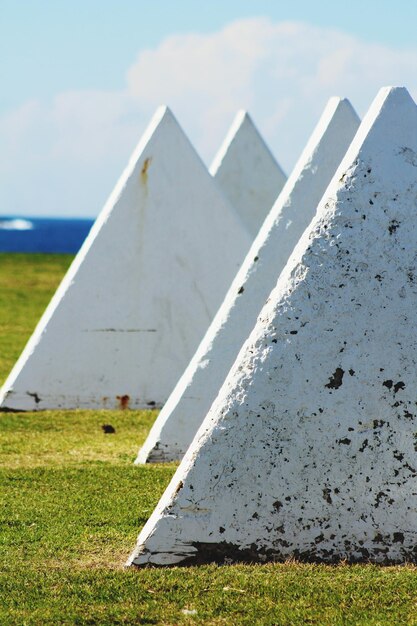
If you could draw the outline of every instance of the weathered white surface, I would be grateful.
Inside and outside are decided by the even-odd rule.
[[[239,111],[231,127],[210,168],[210,172],[216,179],[225,195],[238,212],[251,235],[255,238],[265,218],[286,182],[286,177],[259,133],[249,115],[246,111]]]
[[[317,215],[300,240],[208,416],[157,509],[142,532],[131,562],[137,565],[216,560],[273,560],[294,556],[306,560],[400,562],[417,560],[417,473],[416,440],[417,336],[415,330],[417,303],[417,108],[405,89],[384,89],[378,94],[319,207]]]
[[[143,407],[163,404],[192,356],[250,245],[250,239],[239,217],[220,191],[169,110],[162,107],[156,114],[76,259],[72,265],[2,390],[0,401],[2,408],[25,410],[84,407],[90,408],[127,406]]]
[[[349,102],[338,98],[331,98],[320,120],[288,181],[255,240],[224,301],[193,358],[157,419],[138,457],[137,462],[169,460],[182,458],[213,402],[239,351],[255,324],[258,315],[295,245],[314,215],[317,206],[358,127],[359,121]]]

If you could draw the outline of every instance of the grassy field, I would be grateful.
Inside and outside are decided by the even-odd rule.
[[[132,570],[123,570],[123,564],[134,544],[138,531],[147,519],[174,471],[174,466],[135,467],[131,461],[157,413],[150,411],[136,412],[55,411],[51,412],[0,415],[0,625],[25,625],[212,624],[249,625],[344,624],[388,625],[417,624],[417,569],[413,567],[341,566],[333,567],[296,564],[266,565]],[[0,378],[4,380],[70,261],[70,257],[60,256],[4,255],[0,256]],[[111,424],[117,432],[105,435],[102,424]]]

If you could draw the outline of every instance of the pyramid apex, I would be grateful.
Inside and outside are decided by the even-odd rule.
[[[234,122],[237,125],[241,125],[241,124],[249,122],[249,123],[253,124],[253,122],[250,115],[248,111],[244,109],[239,109],[237,113],[236,114]]]
[[[164,120],[170,120],[168,119],[176,120],[169,106],[165,105],[160,105],[156,109],[152,118],[151,119],[150,126],[155,128]]]
[[[168,116],[172,116],[173,118],[173,114],[169,106],[165,104],[162,104],[157,108],[156,113],[159,113],[161,117]]]
[[[386,86],[379,90],[368,111],[364,119],[364,126],[367,120],[368,124],[372,124],[380,114],[387,114],[391,111],[396,111],[398,106],[411,106],[411,110],[415,110],[415,103],[408,90],[404,87]]]
[[[351,116],[360,123],[360,119],[351,103],[349,99],[345,97],[338,97],[333,97],[337,103],[335,109],[343,110],[345,114]]]
[[[230,149],[231,145],[235,142],[237,137],[246,136],[248,132],[251,137],[257,137],[257,141],[263,145],[265,150],[269,150],[260,134],[247,110],[243,109],[237,110],[237,112],[220,148],[215,156],[209,169],[212,176],[216,176],[217,172],[222,165],[224,159]]]
[[[337,97],[337,98],[339,101],[339,106],[347,107],[351,110],[354,111],[355,115],[359,119],[349,99],[345,97]]]
[[[329,99],[323,111],[321,119],[318,124],[319,127],[322,123],[327,124],[333,117],[337,111],[341,112],[342,111],[346,112],[348,115],[352,115],[356,121],[360,121],[358,116],[351,103],[347,98],[343,98],[339,96],[333,96],[329,98]]]
[[[417,126],[417,106],[406,88],[389,86],[380,89],[365,115],[357,133],[342,161],[332,183],[337,186],[337,181],[360,154],[362,158],[376,151],[386,150],[389,144],[396,145],[402,142],[411,142],[417,147],[417,136],[415,130]],[[379,167],[386,167],[387,176],[392,166],[390,158],[379,159]]]
[[[327,104],[327,106],[331,106],[336,107],[341,103],[343,99],[339,96],[331,96],[328,101]]]
[[[225,141],[229,140],[229,144],[231,142],[238,131],[245,125],[249,125],[255,127],[252,120],[247,110],[243,109],[239,109],[236,114],[230,127],[227,135]]]
[[[327,102],[322,113],[295,166],[289,178],[289,184],[292,186],[301,175],[304,168],[309,166],[312,155],[316,153],[317,147],[321,145],[322,138],[326,136],[326,143],[327,147],[322,158],[325,159],[325,154],[330,154],[335,148],[343,143],[345,151],[350,144],[345,142],[345,140],[352,141],[359,126],[360,120],[353,107],[347,99],[343,99],[337,96],[333,96]],[[282,194],[279,200],[283,201],[284,196]]]
[[[381,87],[377,95],[386,98],[390,98],[407,97],[411,98],[411,97],[406,87],[402,86],[388,86]]]
[[[171,110],[167,105],[160,105],[155,111],[145,131],[131,156],[126,172],[131,172],[138,162],[144,155],[144,151],[153,137],[160,134],[170,133],[186,135]]]

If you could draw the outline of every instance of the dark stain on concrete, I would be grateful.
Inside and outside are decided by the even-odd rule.
[[[344,371],[341,367],[337,367],[335,371],[331,377],[330,376],[329,381],[325,386],[326,388],[333,389],[337,389],[342,385],[343,381]]]
[[[119,408],[123,410],[125,410],[129,408],[130,396],[126,394],[125,395],[117,396],[116,397],[116,398],[119,402]]]
[[[38,404],[42,401],[41,400],[39,396],[36,392],[27,392],[27,395],[33,398],[34,398],[36,404]]]

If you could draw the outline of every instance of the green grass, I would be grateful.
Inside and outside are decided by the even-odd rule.
[[[417,569],[413,567],[341,566],[333,567],[292,563],[267,565],[131,570],[123,570],[123,565],[133,547],[139,530],[150,514],[174,471],[174,465],[142,467],[132,465],[137,450],[156,415],[155,411],[52,411],[50,412],[0,415],[0,625],[28,625],[209,624],[249,624],[388,625],[417,624]],[[47,256],[0,255],[0,376],[4,379],[69,263],[71,257]],[[117,432],[105,435],[102,424],[111,424]]]
[[[71,255],[27,254],[9,254],[1,253],[0,258],[0,383],[2,383],[17,359],[36,324],[64,274],[72,259]]]

